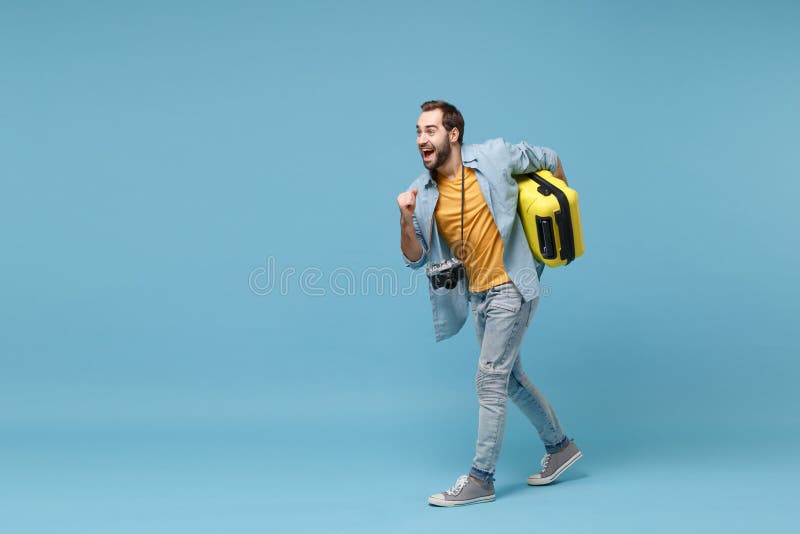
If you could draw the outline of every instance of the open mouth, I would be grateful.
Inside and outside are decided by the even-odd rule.
[[[425,149],[421,149],[421,151],[423,158],[427,160],[428,159],[432,158],[434,153],[434,149],[432,148],[423,148]]]

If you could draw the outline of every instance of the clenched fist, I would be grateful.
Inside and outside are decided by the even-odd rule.
[[[404,192],[398,195],[397,200],[399,208],[403,217],[411,217],[414,212],[416,204],[416,197],[418,190],[413,188],[412,190]]]

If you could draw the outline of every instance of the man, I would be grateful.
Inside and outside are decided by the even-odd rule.
[[[430,496],[428,503],[437,506],[452,506],[492,501],[495,497],[493,481],[505,427],[507,399],[511,398],[536,428],[546,450],[541,471],[528,477],[529,485],[547,485],[582,456],[573,441],[567,438],[551,406],[526,376],[521,366],[520,344],[538,303],[540,292],[539,278],[544,265],[533,258],[517,213],[518,187],[514,175],[545,169],[566,182],[561,162],[552,150],[521,143],[514,145],[498,139],[475,145],[463,145],[464,121],[460,111],[445,101],[424,102],[417,126],[417,145],[427,170],[396,198],[401,214],[401,248],[406,265],[415,269],[427,264],[430,269],[453,257],[463,263],[463,268],[455,267],[453,281],[442,288],[439,277],[429,283],[436,341],[452,337],[464,325],[471,304],[480,351],[476,380],[479,409],[478,437],[472,465],[468,475],[460,476],[449,490]]]

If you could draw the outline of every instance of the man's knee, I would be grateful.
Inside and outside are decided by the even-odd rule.
[[[508,389],[510,380],[508,373],[498,372],[493,369],[490,363],[486,364],[482,362],[481,363],[475,377],[476,386],[478,397],[480,403],[505,402],[509,395]]]

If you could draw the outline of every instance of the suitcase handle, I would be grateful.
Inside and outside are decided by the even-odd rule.
[[[567,207],[567,214],[563,213],[562,211],[556,212],[556,223],[559,228],[559,232],[563,246],[563,248],[560,252],[562,258],[566,259],[568,265],[575,258],[573,229],[568,205]]]

